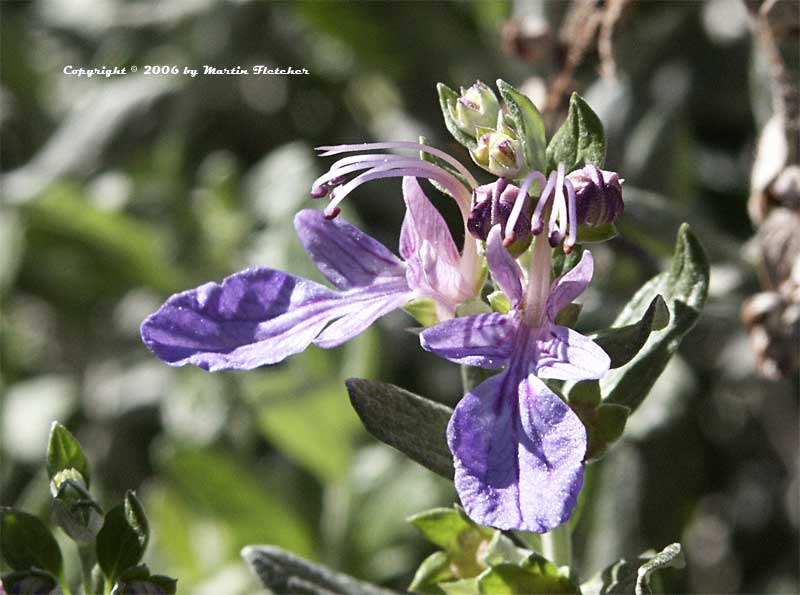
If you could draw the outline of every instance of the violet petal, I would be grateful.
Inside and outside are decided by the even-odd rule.
[[[503,245],[501,228],[499,224],[492,228],[487,238],[486,253],[489,269],[495,282],[510,300],[512,309],[516,308],[522,297],[522,271],[517,262]]]
[[[422,247],[425,240],[433,247],[438,259],[442,259],[457,267],[460,259],[458,250],[447,225],[439,212],[425,195],[416,178],[410,177],[403,177],[403,195],[407,210],[401,229],[400,244],[400,254],[406,261],[417,254]]]
[[[423,331],[420,336],[420,341],[423,348],[455,363],[491,369],[498,369],[507,363],[514,345],[513,338],[517,322],[510,316],[497,313],[487,313],[473,316],[457,318],[440,323]]]
[[[514,366],[509,370],[490,378],[464,397],[456,408],[448,426],[448,443],[454,455],[456,488],[466,512],[477,523],[502,529],[514,529],[541,533],[551,530],[567,520],[575,507],[583,479],[583,459],[587,444],[584,426],[568,406],[532,374],[528,375],[516,370],[522,366]]]
[[[569,328],[556,325],[551,325],[548,336],[539,340],[537,344],[539,355],[536,365],[536,373],[538,377],[562,380],[582,380],[597,379],[603,377],[610,367],[610,358],[603,349],[592,340]]]
[[[548,317],[552,321],[561,309],[570,303],[584,291],[591,281],[593,274],[593,256],[587,249],[582,255],[581,259],[576,266],[554,281],[547,302],[547,309]]]
[[[294,224],[298,235],[305,249],[325,277],[338,288],[345,289],[370,285],[377,277],[390,276],[404,273],[403,263],[385,246],[353,225],[339,218],[327,221],[323,212],[306,208],[295,215]]]

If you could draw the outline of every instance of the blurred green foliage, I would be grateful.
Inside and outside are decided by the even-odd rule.
[[[435,82],[457,85],[501,77],[518,86],[549,71],[501,52],[500,29],[506,18],[540,12],[556,23],[565,4],[536,2],[410,3],[232,2],[209,0],[188,3],[47,1],[4,3],[2,23],[0,264],[2,377],[0,503],[48,514],[47,477],[41,454],[52,419],[65,421],[97,464],[92,481],[106,506],[134,487],[148,510],[153,540],[145,562],[178,578],[185,592],[252,592],[258,584],[238,557],[241,546],[270,542],[357,576],[405,589],[420,561],[433,550],[402,519],[425,508],[453,504],[453,485],[369,438],[349,405],[343,381],[350,375],[385,380],[453,405],[461,395],[458,370],[421,351],[403,314],[390,315],[377,329],[332,353],[314,349],[276,367],[243,374],[170,369],[152,356],[138,339],[138,324],[171,293],[252,265],[273,266],[320,278],[302,251],[290,224],[295,210],[307,206],[311,180],[329,164],[313,155],[314,145],[375,140],[414,140],[419,136],[455,152],[439,114]],[[684,543],[689,571],[663,575],[668,592],[793,592],[797,590],[797,384],[760,381],[738,320],[740,301],[755,288],[754,275],[742,257],[742,244],[751,233],[745,209],[751,149],[766,112],[763,78],[741,15],[710,2],[636,2],[620,25],[616,45],[619,79],[598,79],[596,55],[577,71],[579,90],[601,117],[607,134],[607,166],[625,177],[626,213],[618,224],[620,236],[595,252],[602,274],[585,300],[580,325],[600,329],[669,256],[679,223],[688,220],[713,259],[710,305],[643,407],[630,419],[626,439],[588,473],[576,555],[586,578],[620,557],[677,541]],[[173,64],[195,68],[256,64],[307,67],[310,76],[73,78],[61,72],[69,64],[79,67]],[[356,192],[344,209],[390,247],[396,244],[402,212],[398,183],[376,183]],[[433,198],[452,221],[453,205]]]

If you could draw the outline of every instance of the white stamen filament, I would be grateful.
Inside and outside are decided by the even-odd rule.
[[[568,196],[568,219],[569,229],[568,236],[565,243],[565,251],[570,252],[577,239],[578,223],[577,219],[576,194],[574,187],[570,180],[568,178],[564,180]]]
[[[329,156],[351,152],[360,152],[372,150],[404,149],[425,152],[440,158],[452,166],[460,174],[466,179],[471,188],[477,187],[478,183],[468,170],[457,160],[445,152],[434,147],[420,143],[399,141],[397,142],[347,144],[331,146],[323,146],[317,147],[317,150],[324,151],[319,156]]]
[[[513,241],[515,235],[514,230],[520,214],[528,197],[528,190],[534,181],[539,181],[542,194],[544,194],[544,190],[547,184],[547,180],[543,174],[537,171],[534,171],[526,177],[521,185],[514,205],[506,223],[505,232],[505,240]]]
[[[544,210],[549,199],[554,190],[557,176],[555,171],[550,174],[546,185],[540,196],[531,220],[532,232],[535,234],[541,233],[542,229],[542,211]]]

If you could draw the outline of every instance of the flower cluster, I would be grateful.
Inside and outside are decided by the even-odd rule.
[[[593,255],[585,250],[576,266],[551,283],[551,258],[556,245],[568,253],[577,245],[581,227],[610,225],[623,211],[619,176],[586,158],[569,168],[564,161],[530,163],[531,128],[508,103],[525,96],[503,93],[503,106],[489,87],[478,82],[459,96],[446,94],[442,110],[452,134],[469,149],[474,162],[498,178],[481,186],[467,168],[449,154],[422,143],[392,142],[321,147],[322,156],[341,156],[312,186],[311,197],[330,199],[324,211],[305,209],[295,216],[295,228],[306,251],[334,288],[276,270],[256,267],[172,296],[141,325],[142,338],[151,351],[172,366],[191,364],[208,370],[249,369],[278,362],[313,345],[331,349],[360,334],[380,317],[419,299],[431,302],[436,322],[420,332],[421,347],[452,362],[501,371],[467,393],[455,409],[446,436],[454,458],[456,489],[467,513],[479,523],[497,528],[547,532],[565,521],[573,511],[582,484],[587,435],[581,420],[546,381],[599,379],[609,370],[609,356],[593,341],[556,321],[557,314],[585,289],[593,275]],[[362,184],[384,178],[401,178],[406,212],[399,236],[399,256],[340,217],[342,200]],[[442,217],[417,181],[424,178],[455,200],[462,216],[464,241],[460,251]],[[509,311],[494,311],[484,302],[482,314],[459,317],[461,304],[481,301],[488,266],[494,288],[507,296]],[[531,245],[530,265],[525,272],[515,259]],[[537,113],[531,103],[526,113]]]

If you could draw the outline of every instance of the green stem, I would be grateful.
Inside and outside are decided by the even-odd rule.
[[[96,563],[96,557],[94,545],[93,543],[88,545],[82,545],[78,547],[82,573],[82,582],[84,595],[93,595],[94,591],[93,586],[92,571]]]
[[[558,567],[566,566],[570,568],[570,575],[573,575],[572,566],[572,539],[570,523],[566,522],[547,533],[541,535],[543,553],[544,557],[550,560]]]

